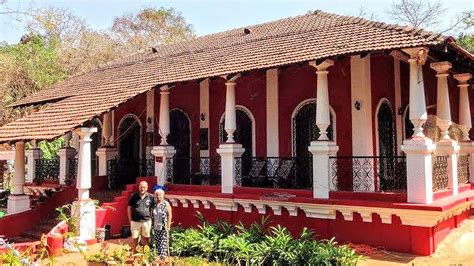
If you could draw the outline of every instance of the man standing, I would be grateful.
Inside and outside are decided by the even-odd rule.
[[[143,245],[149,245],[149,240],[152,223],[151,218],[151,211],[155,206],[154,196],[147,192],[148,188],[148,184],[145,180],[139,183],[139,192],[134,192],[130,198],[128,204],[127,212],[129,221],[131,226],[132,240],[132,252],[134,253],[138,244],[139,238],[141,236]]]

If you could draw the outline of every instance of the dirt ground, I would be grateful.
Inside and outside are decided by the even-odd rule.
[[[432,256],[426,257],[419,257],[407,254],[378,251],[374,252],[374,255],[359,263],[359,266],[400,265],[452,265],[461,266],[474,265],[474,217],[471,218],[462,223],[460,227],[452,231],[440,244],[437,250]],[[56,258],[55,265],[87,265],[81,254],[73,253]],[[120,245],[129,243],[130,239],[116,239],[108,241],[111,249]],[[96,244],[88,247],[87,253],[99,253],[100,245]]]

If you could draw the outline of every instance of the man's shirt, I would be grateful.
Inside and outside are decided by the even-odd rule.
[[[139,193],[135,191],[129,199],[128,206],[130,206],[132,210],[132,218],[131,216],[132,221],[138,222],[142,222],[147,221],[151,219],[151,211],[155,206],[155,202],[153,197],[150,193],[146,193],[144,197],[142,198],[141,198]]]

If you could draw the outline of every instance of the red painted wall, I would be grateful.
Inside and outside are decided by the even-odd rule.
[[[281,69],[279,75],[279,128],[280,139],[279,143],[280,149],[280,156],[292,156],[292,114],[299,104],[305,100],[316,97],[317,88],[316,83],[317,76],[313,67],[306,65],[301,67],[291,66],[285,69]],[[336,114],[336,127],[337,143],[339,147],[339,155],[352,155],[351,108],[351,95],[350,58],[346,58],[341,61],[336,61],[334,66],[330,67],[328,76],[329,96],[329,101]]]

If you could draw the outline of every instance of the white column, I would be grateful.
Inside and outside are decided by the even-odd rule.
[[[430,65],[437,73],[437,125],[441,130],[442,135],[439,141],[436,145],[436,154],[440,156],[448,156],[448,186],[451,188],[453,196],[458,194],[457,161],[458,155],[460,148],[457,142],[449,137],[449,128],[452,124],[451,117],[448,83],[447,79],[448,75],[448,70],[452,67],[451,63],[444,61],[446,62],[437,62]]]
[[[401,97],[401,90],[400,63],[400,59],[396,58],[394,58],[394,77],[395,99],[395,114],[396,132],[397,152],[398,156],[402,154],[401,147],[403,139],[403,116],[398,113],[401,108],[402,108]]]
[[[114,147],[108,146],[110,147],[101,147],[97,149],[96,154],[98,157],[98,175],[101,176],[106,176],[107,174],[108,161],[113,159],[116,157],[117,153],[117,149]]]
[[[36,160],[42,159],[41,158],[42,154],[41,149],[37,147],[36,140],[32,141],[32,148],[28,150],[25,151],[25,155],[27,159],[27,170],[26,183],[32,183],[35,178],[36,174],[36,169],[35,164]]]
[[[93,201],[89,197],[89,190],[91,187],[91,140],[92,142],[91,135],[97,132],[97,128],[92,128],[83,127],[75,129],[75,133],[79,134],[80,144],[79,154],[76,183],[76,187],[78,190],[78,201],[73,202],[72,211],[72,216],[77,220],[78,235],[81,240],[86,240],[95,238],[95,206]]]
[[[415,133],[411,139],[404,140],[402,147],[402,151],[406,152],[407,160],[407,200],[411,203],[417,203],[428,204],[433,202],[432,175],[432,160],[431,153],[435,150],[435,146],[430,139],[425,137],[423,133],[423,124],[427,118],[424,89],[422,66],[425,62],[428,51],[426,48],[412,48],[403,50],[411,56],[408,61],[410,65],[410,93],[409,97],[410,115],[410,119],[414,126]]]
[[[59,157],[59,181],[60,185],[64,185],[66,184],[65,180],[66,180],[69,174],[70,164],[70,160],[75,158],[76,154],[77,154],[76,149],[70,147],[70,141],[72,136],[72,132],[67,132],[63,137],[65,141],[64,144],[63,148],[59,149],[58,153]]]
[[[243,149],[241,144],[235,143],[234,137],[234,133],[236,129],[236,121],[235,98],[235,89],[236,79],[240,77],[240,73],[226,82],[226,94],[225,127],[228,137],[226,143],[220,145],[216,152],[221,156],[221,193],[233,193],[233,188],[236,184],[236,164],[235,157],[241,157],[245,150]]]
[[[235,143],[234,136],[234,134],[236,130],[236,112],[235,107],[236,109],[235,98],[235,87],[236,83],[235,80],[230,80],[225,83],[226,87],[226,94],[225,117],[225,130],[227,133],[227,138],[226,143]]]
[[[161,141],[160,145],[168,145],[167,138],[170,133],[170,127],[169,106],[169,99],[170,91],[169,87],[166,85],[160,88],[160,104],[159,125],[159,133],[161,137]]]
[[[323,198],[328,199],[331,187],[330,168],[330,156],[335,156],[339,148],[333,141],[329,141],[327,134],[327,129],[330,124],[330,117],[329,102],[327,68],[335,63],[331,60],[326,60],[318,65],[314,62],[310,64],[317,68],[317,97],[316,120],[316,124],[320,130],[320,138],[316,141],[312,141],[308,149],[312,153],[313,159],[313,198]]]
[[[160,87],[160,108],[159,133],[161,137],[161,141],[160,146],[154,146],[151,152],[155,158],[155,174],[157,177],[157,184],[164,185],[168,178],[173,178],[171,171],[173,162],[172,159],[176,152],[175,148],[167,143],[167,138],[170,133],[169,101],[170,90],[168,86],[167,85]]]
[[[102,138],[102,146],[111,146],[112,136],[112,117],[111,112],[108,112],[103,115],[103,119]]]
[[[470,86],[468,82],[473,76],[469,73],[455,74],[454,77],[459,83],[458,86],[460,90],[459,103],[459,122],[461,129],[463,133],[463,139],[461,143],[460,142],[461,149],[460,153],[465,154],[470,154],[469,159],[469,170],[470,182],[474,182],[474,143],[470,141],[469,132],[472,127],[470,107],[468,87]]]
[[[278,81],[278,68],[274,68],[266,71],[266,131],[267,157],[278,157],[279,155],[279,103],[278,88],[279,90]]]
[[[30,201],[28,195],[24,195],[25,173],[25,143],[22,141],[20,141],[15,143],[15,154],[14,171],[14,175],[12,181],[11,180],[12,190],[11,194],[8,198],[7,207],[7,213],[8,215],[16,213],[23,212],[30,209]]]
[[[463,141],[470,141],[469,132],[472,127],[470,106],[468,89],[469,85],[468,82],[473,76],[469,73],[465,73],[461,74],[457,74],[453,77],[459,82],[458,86],[460,90],[459,103],[459,123],[461,127],[463,134]]]

